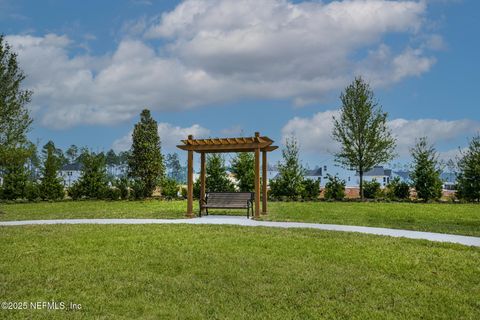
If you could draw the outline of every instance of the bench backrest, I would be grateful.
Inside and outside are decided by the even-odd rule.
[[[206,193],[206,199],[208,204],[213,204],[236,205],[245,205],[247,201],[254,200],[254,193],[248,192],[224,192],[218,193],[214,192]]]

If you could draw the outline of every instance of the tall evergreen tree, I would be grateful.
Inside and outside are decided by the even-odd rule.
[[[25,150],[29,149],[30,145],[27,136],[32,120],[26,107],[31,99],[32,92],[28,90],[22,90],[21,85],[26,76],[21,70],[17,62],[17,55],[5,41],[3,35],[0,35],[0,167],[25,155]],[[17,149],[23,149],[23,151],[17,153]]]
[[[363,200],[363,176],[365,172],[371,169],[376,165],[390,161],[394,158],[395,140],[387,126],[387,113],[383,112],[381,107],[375,100],[373,92],[368,84],[361,77],[357,77],[345,90],[340,97],[342,104],[339,117],[334,117],[333,120],[334,127],[332,132],[333,138],[341,144],[341,150],[335,154],[335,160],[345,168],[355,170],[359,173],[360,181],[360,195]]]
[[[442,193],[442,182],[440,178],[441,170],[438,158],[438,154],[433,146],[429,144],[426,137],[422,137],[417,141],[415,145],[410,151],[413,158],[413,170],[410,177],[417,194],[417,198],[421,199],[426,202],[430,200],[434,200],[440,198]]]
[[[221,154],[208,154],[206,161],[206,188],[207,192],[230,192],[234,191],[234,187],[233,183],[229,179],[227,173],[227,169],[225,165],[225,160]]]
[[[472,138],[466,151],[462,153],[461,159],[458,162],[458,167],[460,171],[457,181],[457,196],[468,201],[473,201],[480,202],[480,133],[478,135]]]
[[[132,137],[132,145],[128,164],[130,177],[140,180],[144,186],[144,197],[150,197],[157,186],[161,184],[165,171],[161,149],[161,145],[160,138],[158,134],[158,126],[156,121],[152,118],[149,110],[146,109],[141,112],[141,117],[140,122],[135,125]]]
[[[40,197],[45,200],[56,200],[64,198],[64,190],[62,178],[58,177],[58,173],[62,165],[62,161],[59,157],[54,144],[51,140],[43,148],[43,161],[42,174],[40,186]]]
[[[17,55],[6,42],[3,35],[0,35],[0,172],[3,172],[4,183],[3,188],[2,197],[9,199],[23,198],[25,195],[25,188],[29,175],[26,164],[34,149],[32,144],[28,141],[27,134],[30,128],[32,121],[26,106],[30,101],[32,93],[31,91],[22,89],[21,85],[26,76],[19,67],[17,60]]]
[[[254,184],[255,180],[254,164],[255,164],[254,154],[250,152],[240,152],[232,159],[231,164],[231,170],[235,175],[238,182],[238,186],[241,192],[253,192],[255,188]]]
[[[285,147],[282,151],[283,162],[278,164],[278,170],[279,172],[278,177],[271,181],[271,192],[272,196],[277,197],[285,196],[294,199],[301,195],[303,192],[303,183],[305,171],[299,159],[299,148],[297,140],[293,137],[286,139]]]

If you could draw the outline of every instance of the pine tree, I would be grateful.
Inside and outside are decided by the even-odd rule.
[[[225,165],[225,161],[221,154],[211,154],[207,156],[206,163],[206,188],[207,192],[230,192],[234,191],[234,185],[229,179],[227,175],[227,169]]]
[[[277,197],[285,196],[291,199],[295,199],[303,193],[303,183],[305,171],[299,159],[299,149],[297,140],[293,137],[286,139],[286,143],[285,147],[282,151],[283,162],[278,164],[278,169],[279,173],[277,178],[271,181],[271,192],[272,196]]]
[[[26,164],[34,149],[32,144],[28,141],[27,134],[32,122],[26,105],[30,102],[31,98],[32,92],[28,90],[22,90],[21,85],[26,76],[20,69],[17,62],[17,55],[5,41],[3,35],[0,35],[0,170],[3,174],[4,181],[2,197],[8,199],[24,198],[26,185],[29,175]]]
[[[253,192],[255,187],[254,185],[255,179],[254,165],[255,161],[253,153],[249,152],[242,152],[236,154],[236,156],[232,159],[231,164],[231,170],[235,175],[238,182],[238,188],[243,192]]]
[[[430,200],[434,200],[440,198],[442,193],[442,182],[440,178],[441,170],[437,152],[433,146],[429,144],[426,137],[421,137],[410,151],[413,158],[413,165],[414,167],[411,176],[412,181],[417,194],[417,198],[421,199],[426,202]]]
[[[40,195],[42,199],[47,200],[56,200],[64,198],[64,190],[63,183],[62,179],[58,177],[58,171],[61,169],[62,161],[59,157],[54,144],[51,140],[43,148],[43,161],[42,174],[40,186]]]
[[[184,171],[186,171],[182,167],[180,163],[179,157],[177,153],[170,153],[172,154],[167,154],[165,161],[167,169],[168,169],[169,173],[169,177],[173,179],[178,183],[178,182],[182,182],[185,180],[184,175],[185,177]]]
[[[80,179],[72,186],[73,190],[77,193],[77,197],[82,197],[98,199],[104,198],[106,195],[106,191],[108,187],[108,181],[106,167],[105,157],[103,153],[97,154],[91,153],[87,150],[84,150],[81,155],[82,173]]]
[[[14,149],[14,153],[8,156],[9,161],[0,168],[3,175],[3,183],[1,197],[9,200],[22,199],[26,197],[26,187],[32,175],[27,166],[27,161],[31,155],[35,152],[35,145],[31,144],[24,146],[26,147]]]
[[[132,137],[132,145],[128,163],[129,167],[129,177],[140,180],[144,186],[144,197],[150,197],[157,186],[161,184],[165,171],[161,149],[161,145],[160,138],[158,134],[158,129],[157,122],[152,118],[149,110],[146,109],[141,112],[141,117],[140,122],[135,125]]]
[[[73,163],[77,160],[78,154],[78,148],[76,145],[72,144],[66,151],[66,155],[69,162],[69,163]]]
[[[463,153],[461,158],[458,163],[458,167],[460,171],[457,181],[457,196],[461,199],[472,201],[480,202],[480,134],[470,140],[468,149]]]
[[[110,166],[118,165],[119,163],[118,157],[113,149],[111,149],[107,152],[106,157],[106,164]]]
[[[381,108],[375,100],[373,92],[368,84],[361,78],[357,77],[345,90],[340,97],[342,104],[339,118],[333,117],[334,128],[332,134],[334,139],[341,144],[341,151],[335,154],[335,160],[345,168],[355,170],[359,173],[360,181],[360,195],[363,200],[363,176],[365,172],[371,169],[376,165],[390,161],[394,158],[395,140],[387,126],[387,113],[384,113]]]
[[[25,161],[28,155],[24,150],[31,150],[27,136],[32,120],[26,107],[31,99],[32,92],[28,90],[21,90],[21,84],[26,77],[19,67],[17,61],[17,54],[12,51],[10,46],[5,41],[3,35],[0,35],[0,167],[13,162],[18,162],[20,156],[26,156]]]

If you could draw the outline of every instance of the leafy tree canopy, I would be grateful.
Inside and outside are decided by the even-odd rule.
[[[340,97],[342,104],[339,117],[334,117],[333,122],[334,126],[332,134],[334,139],[340,143],[341,148],[339,152],[335,154],[335,160],[345,168],[358,171],[360,178],[360,195],[363,200],[363,174],[367,171],[372,169],[376,165],[390,161],[394,158],[395,140],[387,126],[387,113],[383,112],[381,107],[375,100],[373,92],[368,84],[361,77],[357,77],[344,91]]]

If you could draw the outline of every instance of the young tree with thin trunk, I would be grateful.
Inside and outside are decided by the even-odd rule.
[[[387,126],[387,115],[375,99],[374,94],[369,85],[361,77],[357,77],[350,85],[346,87],[340,98],[342,102],[342,106],[338,117],[333,117],[333,122],[334,126],[332,134],[334,139],[341,144],[341,148],[339,152],[335,154],[335,160],[345,168],[358,171],[360,179],[360,198],[364,199],[363,184],[363,177],[364,173],[370,170],[375,166],[393,160],[396,141],[391,132]]]
[[[438,159],[438,154],[433,146],[429,144],[426,137],[419,138],[414,146],[410,151],[413,158],[413,170],[410,176],[417,194],[417,198],[427,202],[431,200],[435,200],[440,198],[442,194],[442,182],[440,176],[441,172],[440,163]]]
[[[158,127],[157,122],[153,119],[149,110],[146,109],[141,112],[141,120],[135,125],[132,137],[132,145],[128,162],[129,168],[129,176],[140,181],[144,187],[143,197],[148,197],[152,196],[153,192],[157,186],[161,185],[165,172],[163,157],[161,153],[161,145],[160,138],[158,134]]]
[[[302,195],[304,186],[303,183],[305,174],[305,170],[299,159],[299,148],[298,143],[294,136],[286,139],[285,147],[282,152],[283,161],[278,164],[278,169],[279,173],[277,178],[270,180],[271,195],[276,198],[283,197],[287,197],[291,199],[295,199]]]

